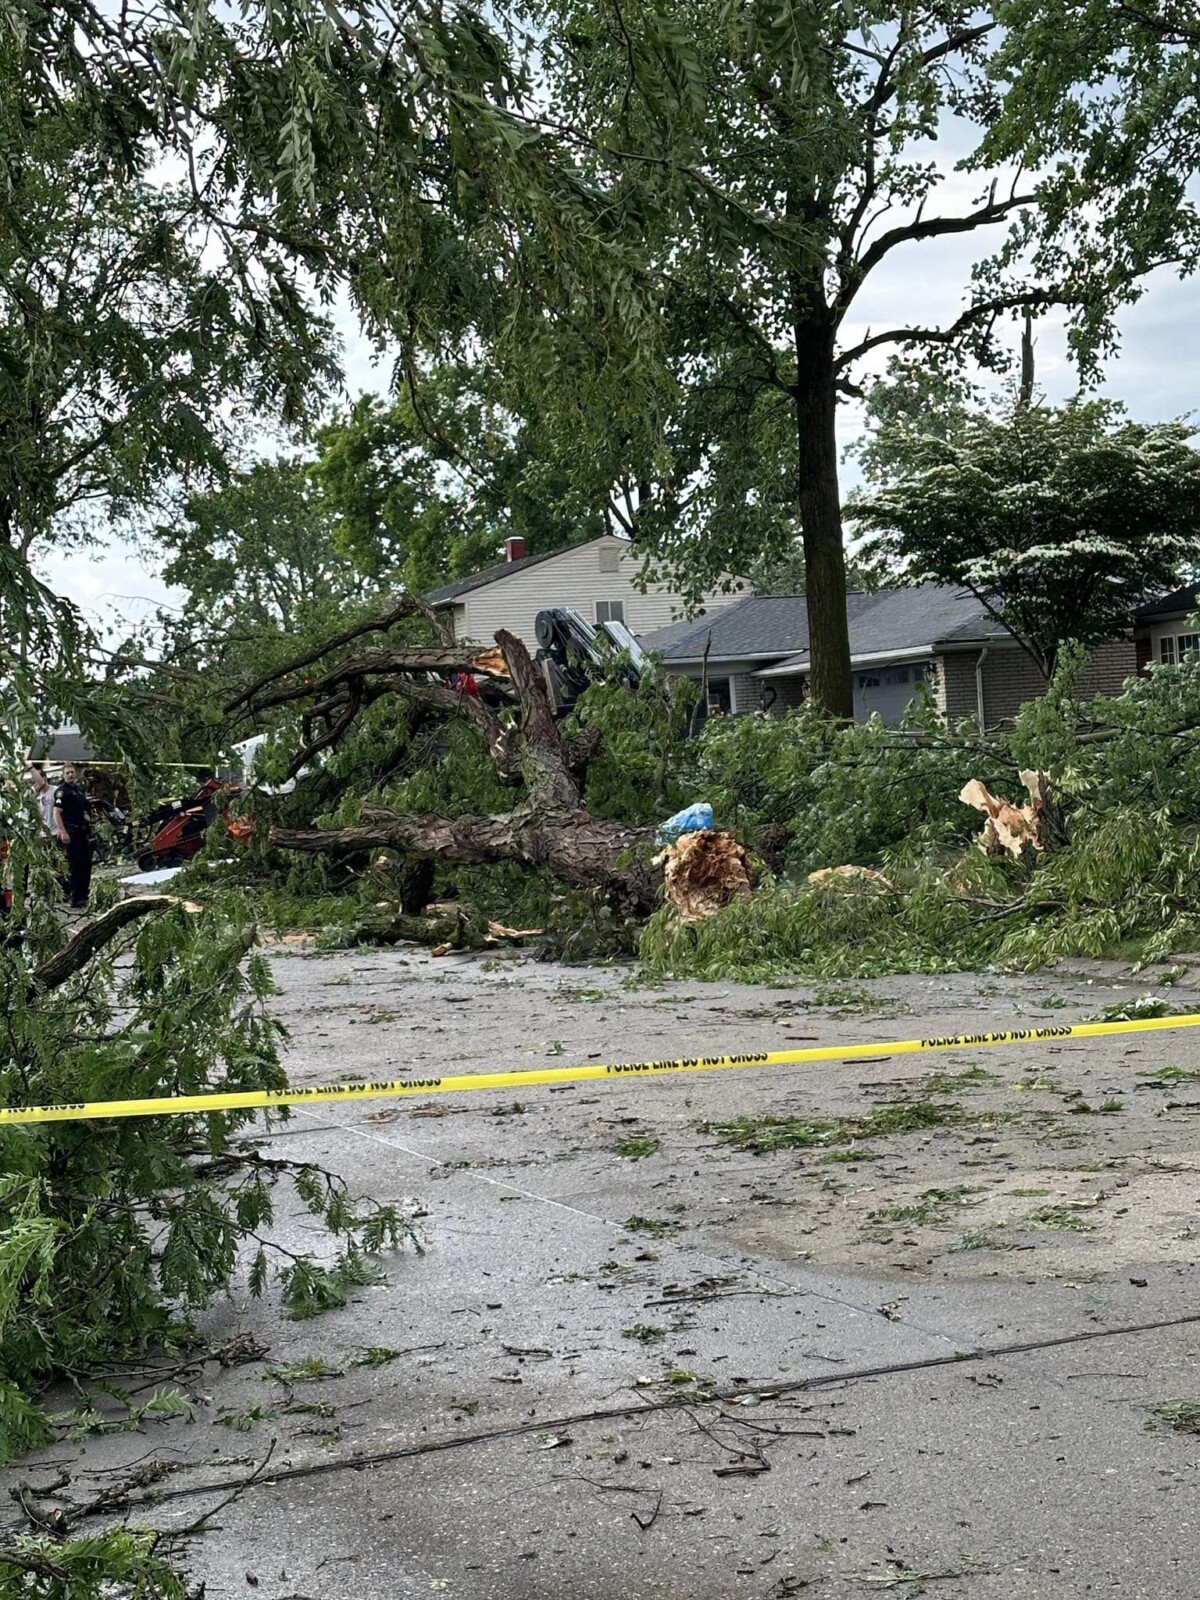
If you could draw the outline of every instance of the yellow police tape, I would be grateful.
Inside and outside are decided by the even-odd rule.
[[[1064,1025],[909,1040],[822,1046],[781,1051],[405,1079],[239,1092],[46,1105],[0,1107],[0,1125],[219,1112],[272,1107],[296,1103],[512,1089],[643,1076],[833,1061],[861,1061],[896,1055],[1010,1044],[1021,1044],[1118,1035],[1200,1026],[1200,1013],[1129,1021]]]

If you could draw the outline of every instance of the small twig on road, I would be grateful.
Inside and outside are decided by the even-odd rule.
[[[168,1541],[178,1541],[193,1537],[205,1532],[213,1518],[248,1491],[262,1476],[273,1457],[278,1441],[278,1437],[273,1437],[263,1459],[250,1475],[233,1486],[230,1493],[217,1504],[183,1528],[165,1533],[161,1536]]]
[[[933,1572],[918,1570],[903,1569],[893,1574],[844,1574],[849,1581],[889,1588],[915,1584],[971,1578],[976,1576],[995,1575],[997,1569],[973,1568]]]
[[[641,1517],[636,1510],[631,1513],[631,1517],[643,1532],[648,1531],[657,1520],[663,1503],[663,1492],[659,1490],[656,1498],[654,1507],[648,1518]]]

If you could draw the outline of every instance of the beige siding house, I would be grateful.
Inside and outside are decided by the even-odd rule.
[[[621,621],[637,637],[666,627],[683,616],[686,607],[680,594],[664,583],[650,583],[643,593],[637,582],[642,562],[625,539],[606,535],[586,543],[542,555],[525,556],[521,539],[506,541],[506,561],[435,590],[424,598],[436,609],[452,612],[455,639],[491,644],[499,627],[517,634],[532,651],[536,649],[535,619],[539,611],[552,607],[572,607],[590,624],[608,620]],[[713,593],[704,597],[705,614],[742,599],[748,591],[744,587],[727,593]]]
[[[1192,583],[1140,609],[1135,616],[1135,636],[1139,671],[1143,672],[1152,664],[1173,665],[1183,660],[1189,653],[1200,651],[1200,634],[1197,630],[1197,614],[1200,610],[1200,585]]]

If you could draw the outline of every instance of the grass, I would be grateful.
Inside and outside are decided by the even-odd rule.
[[[830,1119],[767,1115],[741,1117],[728,1122],[702,1124],[702,1130],[740,1149],[761,1153],[781,1149],[823,1148],[852,1145],[857,1142],[980,1120],[967,1114],[957,1104],[937,1105],[929,1101],[889,1103],[873,1109],[864,1116]]]
[[[627,1231],[644,1234],[654,1237],[662,1237],[678,1231],[682,1225],[674,1220],[649,1218],[635,1214],[626,1219],[623,1225]]]
[[[1186,1082],[1200,1082],[1200,1070],[1194,1069],[1187,1069],[1175,1066],[1166,1066],[1154,1071],[1140,1074],[1142,1081],[1160,1083],[1164,1085]]]
[[[380,1346],[373,1346],[364,1348],[364,1352],[350,1363],[352,1367],[378,1367],[389,1363],[403,1354],[401,1350]]]
[[[965,1231],[953,1247],[954,1253],[981,1250],[1008,1249],[1013,1247],[986,1228]]]
[[[241,1411],[224,1412],[215,1419],[219,1424],[239,1432],[249,1432],[256,1423],[276,1420],[278,1415],[277,1411],[257,1404]]]
[[[1038,1208],[1023,1220],[1023,1226],[1040,1230],[1093,1231],[1095,1224],[1084,1216],[1080,1208],[1067,1204],[1051,1204]]]
[[[272,1366],[265,1369],[262,1377],[284,1384],[293,1384],[299,1382],[318,1381],[343,1375],[340,1369],[318,1356],[305,1356],[292,1361]]]
[[[636,1324],[622,1330],[622,1337],[644,1344],[653,1344],[665,1339],[667,1330],[663,1328],[649,1325]]]
[[[924,1083],[927,1094],[953,1094],[963,1092],[972,1092],[987,1083],[1000,1081],[1000,1075],[979,1066],[975,1066],[959,1071],[937,1071],[930,1074]]]
[[[1096,1016],[1086,1019],[1093,1022],[1111,1022],[1140,1020],[1188,1014],[1188,1009],[1174,1004],[1160,996],[1146,993],[1126,1001],[1120,1002],[1105,1008]]]
[[[858,988],[848,985],[829,984],[818,988],[813,992],[810,1003],[815,1006],[846,1011],[869,1011],[875,1003],[870,993],[863,988]]]
[[[625,1159],[635,1160],[647,1157],[655,1153],[660,1147],[661,1142],[657,1137],[643,1135],[627,1138],[614,1147],[614,1154]]]
[[[1173,1431],[1194,1434],[1200,1433],[1200,1402],[1185,1400],[1174,1400],[1155,1403],[1148,1408],[1152,1415],[1147,1427],[1166,1426]]]
[[[980,1201],[968,1197],[982,1193],[982,1186],[961,1186],[946,1188],[932,1188],[923,1192],[917,1200],[908,1204],[881,1208],[870,1212],[867,1220],[872,1223],[896,1223],[909,1222],[936,1225],[944,1221],[952,1208],[977,1205]]]

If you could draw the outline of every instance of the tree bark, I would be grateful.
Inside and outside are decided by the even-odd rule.
[[[846,603],[845,557],[838,476],[835,419],[836,415],[833,327],[798,320],[794,329],[797,364],[796,392],[797,460],[796,492],[802,527],[811,667],[809,679],[811,698],[832,715],[853,718],[853,694]]]
[[[546,817],[527,806],[505,815],[447,818],[435,814],[407,815],[331,830],[272,828],[269,841],[280,848],[343,857],[383,847],[398,848],[418,858],[432,858],[452,866],[507,861],[546,871],[568,883],[598,889],[623,911],[645,917],[657,906],[663,873],[649,861],[655,835],[651,829],[633,829],[580,812],[556,818]]]
[[[142,918],[159,914],[180,903],[177,897],[160,895],[143,895],[122,900],[95,919],[79,928],[62,948],[33,971],[30,978],[31,992],[45,992],[59,987],[85,966],[90,959],[112,941],[123,928]]]

